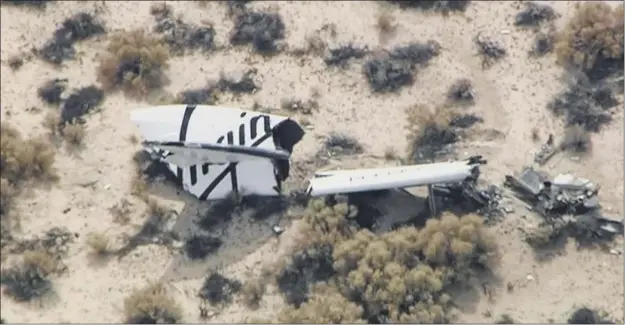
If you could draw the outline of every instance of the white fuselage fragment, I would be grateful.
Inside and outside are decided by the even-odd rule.
[[[316,177],[310,180],[309,186],[307,192],[312,196],[317,196],[341,193],[349,193],[356,192],[420,186],[434,184],[461,182],[467,179],[473,175],[473,171],[479,164],[470,164],[466,161],[438,163],[396,167],[368,169],[344,170],[320,172],[316,173]]]
[[[144,149],[152,153],[161,151],[167,153],[160,158],[178,178],[183,188],[201,200],[223,199],[234,191],[250,194],[271,196],[280,194],[273,161],[277,159],[288,159],[289,154],[276,146],[272,130],[290,118],[286,117],[234,108],[206,105],[187,105],[180,104],[157,106],[131,111],[131,120],[137,125],[145,142]]]

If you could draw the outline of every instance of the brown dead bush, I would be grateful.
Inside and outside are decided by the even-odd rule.
[[[24,139],[19,131],[5,122],[0,122],[0,129],[0,219],[3,236],[10,233],[12,228],[19,225],[19,219],[16,213],[11,209],[23,183],[33,180],[46,181],[54,181],[59,178],[54,167],[55,157],[55,151],[48,141],[42,137],[28,139]]]
[[[153,90],[159,89],[168,82],[164,70],[168,67],[169,51],[163,41],[146,33],[142,29],[116,35],[112,38],[107,49],[108,51],[98,67],[98,80],[107,91],[117,88],[123,89],[126,94],[143,97]]]
[[[313,294],[308,301],[297,308],[289,306],[282,310],[278,316],[278,323],[284,324],[288,323],[299,324],[305,323],[320,324],[362,324],[366,323],[362,318],[363,312],[362,307],[353,302],[348,301],[336,288],[326,284],[322,284],[316,286],[313,290]]]
[[[124,308],[125,322],[129,324],[172,324],[181,323],[182,317],[182,310],[175,300],[169,296],[167,291],[164,285],[160,283],[152,283],[141,289],[136,290],[124,300]]]
[[[48,141],[43,138],[24,139],[18,130],[2,121],[0,125],[0,175],[12,183],[16,185],[24,181],[33,179],[44,180],[54,180],[57,178],[56,171],[53,166],[55,159],[55,151]]]
[[[328,243],[333,244],[344,240],[356,232],[357,228],[347,218],[350,214],[350,208],[353,212],[354,207],[350,207],[345,203],[341,203],[329,206],[322,200],[319,199],[310,201],[307,208],[304,212],[303,219],[306,223],[306,228],[303,232],[302,245]]]
[[[614,9],[610,4],[599,1],[582,3],[566,26],[558,35],[555,46],[555,52],[560,62],[566,64],[570,64],[587,72],[595,68],[596,64],[602,59],[613,59],[622,61],[623,57],[624,38],[624,31],[623,4]]]

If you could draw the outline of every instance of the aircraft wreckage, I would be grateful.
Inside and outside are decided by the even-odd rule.
[[[182,188],[201,200],[222,200],[233,195],[240,198],[247,196],[266,197],[283,196],[282,184],[289,176],[290,156],[296,144],[301,141],[305,133],[298,123],[287,117],[233,108],[205,105],[165,105],[131,111],[131,119],[138,127],[143,138],[143,147],[153,160],[164,163]],[[429,214],[437,214],[438,206],[462,203],[470,205],[474,211],[486,216],[501,215],[501,192],[495,185],[484,189],[478,189],[479,166],[487,163],[479,155],[460,161],[364,169],[317,171],[310,180],[305,194],[309,197],[342,194],[356,196],[363,194],[390,191],[402,192],[413,196],[404,189],[427,185]],[[523,197],[533,201],[537,210],[545,214],[564,209],[567,213],[574,209],[581,218],[596,220],[601,231],[618,231],[623,225],[615,221],[608,221],[597,212],[596,188],[589,188],[586,182],[561,175],[551,181],[531,170],[527,170],[518,177],[509,176],[506,183]]]

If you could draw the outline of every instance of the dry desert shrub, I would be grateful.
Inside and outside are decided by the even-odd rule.
[[[473,104],[475,100],[475,93],[473,85],[470,79],[465,78],[461,78],[454,81],[449,88],[447,94],[447,100],[454,103]]]
[[[101,233],[91,233],[87,235],[87,244],[90,250],[90,255],[94,257],[101,258],[109,256],[112,252],[110,243],[109,239],[105,234]]]
[[[3,234],[9,234],[12,227],[19,224],[19,220],[16,214],[11,211],[12,203],[18,195],[23,183],[34,180],[41,181],[54,181],[58,179],[55,168],[53,167],[55,160],[55,152],[53,147],[42,137],[40,138],[24,139],[19,131],[12,126],[5,122],[0,122],[0,129],[0,216],[2,231]]]
[[[18,130],[5,122],[0,123],[0,175],[14,184],[18,184],[24,181],[33,179],[42,180],[52,180],[56,179],[56,171],[53,166],[55,159],[55,151],[48,141],[43,138],[24,139]]]
[[[45,251],[27,251],[23,254],[21,263],[10,268],[1,270],[0,282],[5,286],[5,293],[18,301],[29,301],[33,299],[41,297],[52,291],[52,284],[50,276],[63,270],[60,260]]]
[[[326,284],[316,285],[309,300],[297,308],[291,305],[282,310],[278,316],[278,323],[284,324],[288,323],[299,324],[307,323],[324,324],[357,324],[366,323],[362,318],[363,312],[362,307],[346,299],[336,288]]]
[[[459,135],[450,125],[453,118],[453,113],[451,109],[443,107],[438,108],[433,111],[428,107],[420,105],[415,105],[407,110],[408,119],[407,130],[407,138],[409,145],[407,154],[410,161],[420,161],[431,162],[445,147],[458,141]]]
[[[132,294],[125,299],[124,306],[125,323],[130,324],[173,324],[180,323],[182,319],[182,309],[174,299],[169,296],[167,290],[163,284],[159,283],[148,284],[145,288],[135,290]]]
[[[168,81],[163,71],[168,67],[169,51],[166,44],[161,40],[146,33],[142,29],[115,35],[109,42],[108,51],[98,68],[98,80],[107,91],[117,88],[122,88],[127,94],[140,97],[147,95],[150,91],[158,89],[165,85]]]
[[[278,287],[285,295],[290,306],[281,315],[281,321],[319,323],[333,322],[406,323],[447,323],[452,320],[453,302],[448,290],[453,286],[467,284],[477,273],[485,271],[491,272],[498,266],[500,256],[495,238],[483,224],[483,219],[476,215],[455,216],[449,213],[427,221],[424,227],[407,226],[382,234],[375,234],[366,229],[360,229],[352,220],[355,212],[345,203],[328,204],[321,200],[312,200],[302,220],[310,226],[297,250],[276,276]],[[329,287],[320,295],[315,289],[309,294],[311,284],[324,281]]]
[[[234,295],[240,292],[242,284],[239,280],[227,277],[217,271],[213,271],[206,277],[198,295],[202,300],[212,305],[226,305],[231,303]]]
[[[577,10],[574,15],[558,36],[555,45],[555,52],[560,62],[564,64],[569,64],[588,73],[600,69],[605,60],[614,60],[621,61],[621,74],[624,49],[624,13],[622,4],[615,8],[604,2],[584,2]]]
[[[86,129],[84,124],[78,123],[67,123],[59,130],[67,145],[74,147],[81,146],[86,135]]]

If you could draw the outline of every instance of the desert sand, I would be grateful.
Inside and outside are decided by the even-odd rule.
[[[361,60],[352,61],[346,69],[328,68],[319,56],[296,57],[281,54],[265,59],[243,46],[206,54],[197,53],[171,57],[166,91],[175,94],[186,89],[200,87],[219,77],[220,72],[238,71],[251,66],[257,69],[263,88],[254,94],[220,99],[220,105],[249,109],[256,102],[278,114],[290,114],[279,110],[282,97],[308,98],[312,92],[319,92],[319,108],[310,115],[293,115],[294,120],[307,120],[306,135],[294,150],[292,161],[303,161],[317,152],[322,137],[335,130],[358,138],[366,150],[362,156],[331,162],[336,167],[376,167],[390,164],[382,157],[389,148],[402,155],[407,148],[405,108],[417,104],[430,105],[441,102],[451,82],[462,77],[473,80],[477,101],[470,110],[484,119],[475,136],[460,143],[459,155],[483,154],[490,162],[482,168],[482,177],[492,184],[502,184],[504,176],[532,163],[537,144],[531,138],[531,129],[537,126],[542,140],[550,133],[562,134],[563,122],[545,108],[547,102],[565,86],[560,79],[563,71],[552,53],[540,58],[527,57],[533,42],[532,32],[514,27],[511,21],[521,6],[519,2],[472,2],[464,13],[451,13],[449,17],[372,2],[334,2],[259,1],[247,5],[258,10],[271,7],[282,15],[286,26],[285,42],[291,48],[305,47],[308,37],[317,33],[331,46],[351,41],[377,51],[412,41],[437,40],[443,52],[419,72],[414,83],[396,93],[381,95],[372,93],[361,69]],[[152,105],[117,93],[108,94],[97,112],[88,116],[84,149],[73,152],[59,146],[55,165],[61,178],[58,184],[45,188],[36,187],[21,196],[17,207],[22,220],[19,236],[35,236],[58,225],[80,235],[69,248],[66,273],[54,279],[56,299],[43,305],[20,303],[2,295],[1,317],[12,323],[110,323],[122,321],[123,300],[136,288],[157,280],[164,280],[183,309],[184,322],[242,323],[253,317],[272,319],[284,304],[280,291],[270,286],[258,310],[251,311],[236,301],[206,320],[200,320],[197,294],[208,268],[219,268],[226,274],[242,280],[259,275],[263,266],[278,259],[297,235],[297,227],[291,225],[278,240],[270,235],[270,222],[234,221],[223,230],[224,247],[201,263],[190,265],[178,253],[159,245],[142,245],[124,257],[97,266],[90,261],[84,235],[94,232],[103,233],[116,243],[133,233],[142,222],[143,203],[130,195],[130,179],[135,167],[130,157],[141,147],[127,140],[139,132],[129,119],[129,110]],[[546,261],[537,261],[531,248],[521,239],[528,212],[520,208],[492,227],[500,242],[503,259],[498,273],[503,281],[489,299],[483,294],[466,298],[474,303],[460,312],[458,322],[491,322],[499,315],[508,314],[517,322],[565,322],[572,310],[583,305],[607,311],[614,319],[623,320],[623,256],[602,250],[578,250],[571,241],[565,250]],[[23,54],[43,44],[66,17],[81,11],[97,12],[110,34],[121,29],[150,28],[154,23],[149,9],[154,2],[55,2],[40,10],[2,5],[1,84],[2,119],[16,126],[28,137],[46,132],[41,123],[48,109],[38,97],[36,89],[51,78],[67,78],[71,89],[97,84],[96,67],[107,43],[107,34],[78,43],[76,58],[56,67],[33,57],[16,71],[6,64],[11,56]],[[559,154],[546,165],[552,173],[572,172],[601,184],[601,204],[616,215],[623,215],[623,110],[618,109],[612,124],[592,136],[593,154],[578,161]],[[170,2],[175,13],[194,23],[212,22],[217,32],[216,44],[228,44],[228,34],[233,24],[226,14],[226,6],[218,3]],[[481,30],[504,42],[508,55],[488,69],[483,69],[472,40]],[[186,219],[203,204],[171,186],[151,193]],[[375,24],[382,7],[394,17],[397,29],[392,37],[381,38]],[[110,209],[124,197],[131,201],[130,225],[114,224]],[[555,23],[560,27],[575,9],[572,1],[547,1],[561,16]],[[324,25],[336,25],[335,38],[319,31]],[[622,252],[622,238],[610,246]],[[185,221],[176,221],[176,227],[186,228]],[[507,291],[505,283],[512,283],[515,290]]]

